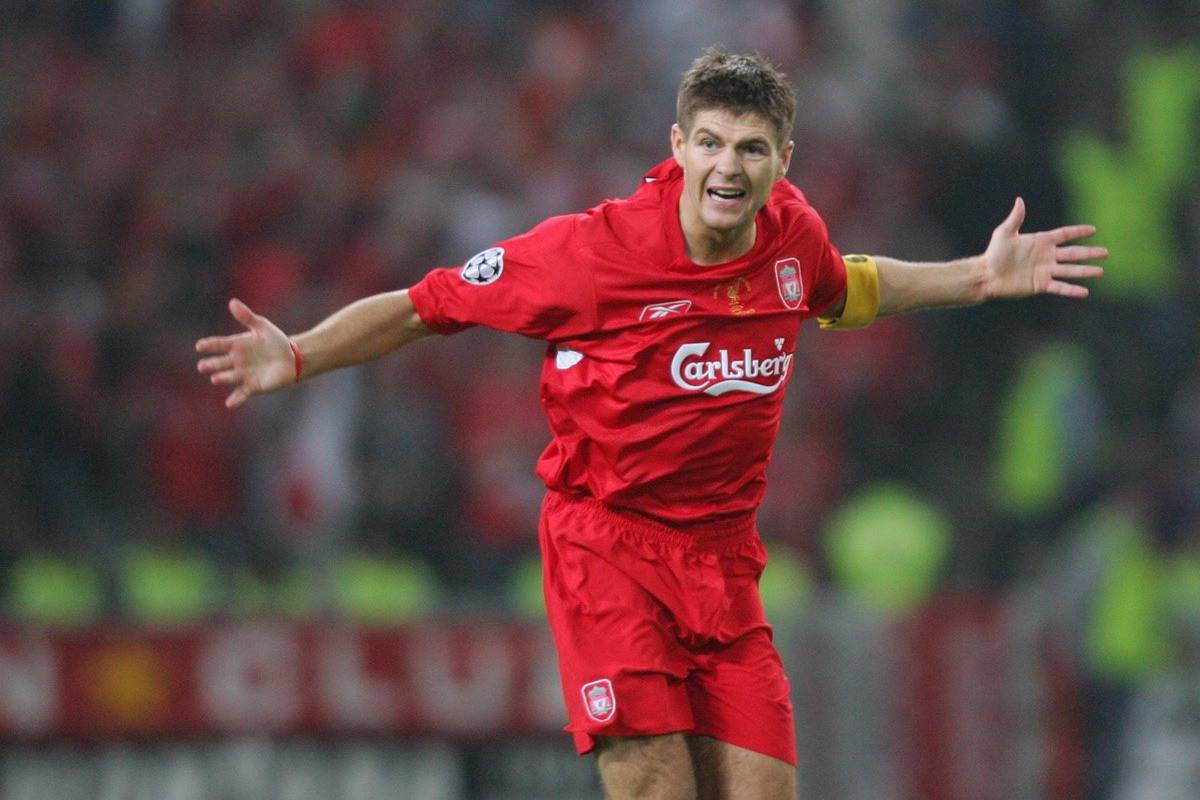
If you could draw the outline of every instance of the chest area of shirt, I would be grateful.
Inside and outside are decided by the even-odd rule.
[[[748,320],[761,315],[803,316],[808,309],[804,270],[799,256],[780,255],[763,263],[747,265],[745,269],[719,269],[710,274],[699,269],[690,274],[686,271],[647,268],[643,271],[624,270],[598,281],[597,298],[600,324],[604,327],[623,327],[630,324],[669,323],[687,317],[723,318]]]
[[[581,382],[595,381],[595,366],[616,384],[634,378],[640,387],[652,387],[657,396],[710,402],[719,397],[722,403],[753,400],[776,404],[792,373],[796,338],[808,308],[800,257],[781,255],[740,270],[724,268],[708,273],[647,269],[641,273],[610,273],[597,288],[599,330],[555,357],[557,380],[571,380],[577,364],[586,367],[577,373]]]

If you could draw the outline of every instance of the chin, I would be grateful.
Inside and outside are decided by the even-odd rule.
[[[722,233],[732,233],[744,227],[749,221],[752,218],[743,213],[735,216],[719,213],[710,213],[702,216],[702,220],[706,226],[711,230]]]

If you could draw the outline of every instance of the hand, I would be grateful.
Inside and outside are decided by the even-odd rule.
[[[197,363],[199,373],[210,375],[210,381],[215,385],[233,386],[234,390],[226,397],[225,404],[230,409],[240,407],[250,396],[273,391],[296,382],[295,363],[288,338],[279,328],[264,317],[256,314],[247,306],[236,298],[229,301],[229,310],[236,320],[246,328],[246,332],[229,336],[209,337],[196,341],[196,352],[211,354]]]
[[[1088,297],[1088,288],[1066,281],[1098,278],[1103,275],[1103,268],[1074,262],[1105,258],[1108,254],[1106,248],[1080,245],[1066,246],[1067,242],[1093,235],[1097,231],[1092,225],[1072,225],[1045,232],[1021,234],[1019,230],[1025,215],[1024,201],[1018,197],[1010,214],[994,231],[983,258],[985,274],[985,297],[989,299],[1025,297],[1036,294],[1053,294],[1074,298]]]

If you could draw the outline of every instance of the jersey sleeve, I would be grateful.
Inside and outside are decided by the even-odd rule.
[[[847,289],[847,277],[842,255],[829,239],[827,227],[822,219],[810,208],[810,224],[807,231],[808,245],[810,254],[809,261],[813,264],[811,290],[808,304],[811,315],[815,316],[819,315],[840,299]]]
[[[476,324],[550,341],[574,338],[595,328],[596,308],[592,276],[586,262],[577,255],[573,233],[575,217],[567,216],[549,219],[527,233],[500,242],[472,257],[461,267],[435,269],[409,289],[409,295],[422,321],[438,334],[453,334]]]

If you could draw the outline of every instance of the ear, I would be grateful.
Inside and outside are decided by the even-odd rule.
[[[684,167],[683,152],[683,148],[686,140],[686,136],[677,122],[671,126],[670,138],[672,150],[675,160],[680,167]]]
[[[794,140],[789,140],[784,146],[780,158],[779,173],[776,180],[781,179],[786,175],[789,168],[791,159],[794,149]]]

